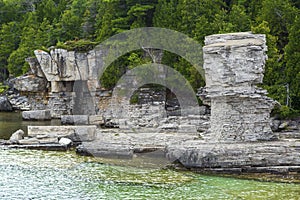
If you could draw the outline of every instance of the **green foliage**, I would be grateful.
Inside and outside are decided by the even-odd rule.
[[[8,90],[10,88],[6,85],[2,85],[4,84],[0,83],[0,94],[1,94]]]
[[[293,109],[287,106],[279,106],[281,107],[277,107],[272,111],[272,115],[273,115],[279,118],[280,119],[291,119],[296,117],[300,115],[299,111]]]
[[[258,21],[267,21],[270,25],[270,33],[273,35],[278,37],[278,42],[277,42],[280,49],[284,48],[288,41],[288,34],[289,36],[288,30],[291,25],[294,21],[295,17],[298,13],[296,8],[292,6],[289,0],[265,0],[263,1],[262,2],[262,7],[260,11],[260,13],[258,17]]]
[[[96,45],[98,45],[98,42],[94,42],[89,40],[83,39],[79,40],[68,41],[63,43],[64,42],[59,42],[56,44],[56,48],[60,48],[65,49],[70,51],[85,52],[86,52],[95,48]]]
[[[26,58],[32,56],[32,54],[27,47],[20,47],[15,51],[13,51],[10,55],[8,59],[8,66],[7,66],[9,73],[15,76],[18,76],[24,74],[26,71],[27,73],[28,65],[25,61]]]
[[[299,101],[300,93],[300,37],[299,39],[300,33],[300,17],[296,17],[295,21],[289,30],[290,33],[288,37],[289,41],[285,48],[285,56],[286,68],[285,70],[286,80],[290,87],[291,104],[293,108],[298,109],[300,110],[300,99]]]
[[[144,64],[148,64],[152,62],[151,61],[149,57],[146,58],[141,55],[144,52],[140,51],[135,51],[137,52],[132,52],[128,57],[128,69],[133,69],[133,68]]]
[[[15,76],[24,73],[28,68],[28,64],[24,61],[26,57],[32,56],[35,49],[47,48],[53,46],[81,52],[90,50],[106,39],[120,32],[134,28],[148,26],[152,26],[172,29],[186,34],[204,45],[204,37],[211,34],[244,31],[266,34],[268,49],[268,60],[266,64],[264,82],[262,86],[267,89],[271,97],[279,101],[282,105],[286,104],[287,95],[289,96],[291,107],[296,110],[300,110],[300,59],[299,40],[300,31],[299,1],[295,0],[170,0],[67,0],[41,0],[37,1],[19,0],[0,0],[0,65],[1,79],[6,78],[6,71]],[[101,80],[103,86],[110,88],[114,86],[119,79],[126,71],[142,64],[152,62],[148,54],[141,50],[123,56],[113,63],[104,74]],[[204,81],[193,66],[182,58],[169,52],[165,52],[161,63],[171,66],[185,76],[194,89],[204,85]],[[286,84],[289,84],[290,93],[287,93]]]
[[[0,65],[3,69],[4,68],[8,65],[7,60],[12,52],[17,49],[20,41],[20,29],[19,25],[15,22],[10,22],[6,24],[3,24],[1,29],[0,32]]]
[[[130,104],[137,104],[139,99],[138,93],[136,92],[131,96],[130,100]]]

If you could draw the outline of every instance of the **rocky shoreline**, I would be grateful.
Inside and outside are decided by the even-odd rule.
[[[104,128],[88,125],[48,127],[29,127],[29,134],[26,138],[21,131],[14,133],[9,140],[1,140],[0,145],[9,148],[20,148],[27,149],[61,151],[74,150],[78,154],[84,156],[92,156],[108,158],[129,159],[139,155],[155,155],[156,152],[160,152],[160,155],[165,157],[171,165],[168,167],[184,170],[189,170],[202,173],[223,174],[235,174],[242,175],[259,173],[260,174],[278,175],[295,179],[300,181],[300,125],[299,121],[285,120],[279,123],[276,134],[280,140],[267,142],[231,143],[209,143],[198,133],[191,134],[172,130],[158,132],[154,133],[154,129],[146,128],[136,131]]]
[[[206,80],[206,87],[199,89],[198,95],[207,106],[184,106],[176,105],[172,107],[168,107],[166,91],[153,92],[147,88],[141,88],[138,96],[140,104],[130,104],[130,99],[117,95],[113,92],[102,89],[96,71],[105,69],[104,57],[107,52],[100,46],[86,53],[82,53],[60,49],[51,49],[50,53],[39,50],[35,51],[36,58],[28,60],[33,73],[14,79],[14,87],[22,94],[27,94],[27,99],[12,93],[0,99],[8,107],[24,110],[22,116],[24,120],[48,120],[59,117],[63,126],[28,126],[28,136],[24,137],[21,131],[14,133],[9,141],[1,141],[0,145],[5,145],[9,148],[19,148],[53,150],[68,150],[74,148],[79,155],[114,158],[131,159],[140,154],[156,155],[159,151],[174,166],[180,166],[190,170],[214,173],[242,174],[247,173],[269,173],[293,176],[298,180],[300,172],[300,128],[299,119],[293,120],[270,119],[270,113],[276,102],[266,96],[267,92],[254,86],[262,82],[266,53],[266,39],[264,35],[247,33],[233,33],[207,36],[204,51],[204,65]],[[122,94],[127,92],[128,84],[122,84],[116,89]],[[188,101],[185,95],[179,95],[177,101],[183,103]],[[132,79],[128,79],[132,84],[129,89],[137,87]],[[74,68],[78,69],[74,74]]]

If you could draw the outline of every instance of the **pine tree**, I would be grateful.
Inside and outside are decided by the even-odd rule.
[[[164,0],[159,0],[155,10],[153,21],[155,27],[168,28],[168,29],[177,30],[179,20],[179,16],[177,12],[177,10],[178,0],[168,0],[170,1]]]
[[[63,41],[72,40],[81,38],[83,33],[82,28],[84,16],[86,9],[87,2],[84,0],[73,0],[70,9],[65,10],[60,21],[60,25],[61,39]]]
[[[251,29],[253,33],[266,34],[267,43],[268,49],[267,53],[268,57],[268,59],[266,62],[264,77],[263,82],[263,87],[268,91],[270,96],[274,99],[278,101],[283,105],[285,104],[286,94],[284,84],[285,86],[285,78],[283,72],[284,71],[283,64],[277,43],[278,37],[271,34],[271,29],[270,31],[269,23],[265,21],[262,22],[262,23],[257,26],[251,28]]]
[[[290,93],[291,99],[291,106],[295,109],[296,109],[300,110],[300,98],[299,100],[300,94],[300,37],[299,39],[300,33],[300,16],[297,16],[293,25],[292,26],[289,31],[290,33],[288,38],[290,42],[286,45],[285,50],[286,71],[287,81],[290,87],[291,95]]]
[[[271,34],[278,37],[278,44],[279,50],[283,53],[282,51],[285,45],[288,41],[288,31],[289,27],[293,24],[296,14],[297,16],[297,11],[295,7],[294,7],[290,4],[289,0],[264,0],[262,3],[262,7],[257,21],[268,21],[271,33]]]
[[[9,57],[12,52],[18,48],[20,37],[20,26],[15,22],[10,22],[2,25],[0,32],[0,79],[4,80],[5,79],[7,78],[8,72],[7,68],[8,60]]]

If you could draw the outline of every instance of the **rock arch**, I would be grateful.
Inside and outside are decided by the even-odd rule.
[[[151,64],[147,64],[141,65],[129,71],[124,75],[121,78],[118,82],[114,90],[112,98],[114,107],[113,111],[115,115],[121,118],[127,116],[127,107],[129,107],[129,102],[131,97],[136,90],[142,86],[148,84],[158,84],[170,89],[176,96],[179,102],[181,109],[181,116],[195,115],[199,115],[199,106],[198,102],[197,97],[191,86],[187,80],[178,72],[172,68],[168,66],[160,64],[153,63]]]

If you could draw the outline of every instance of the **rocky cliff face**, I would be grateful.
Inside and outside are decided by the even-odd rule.
[[[103,54],[99,47],[94,50],[90,51],[86,53],[77,52],[73,51],[68,51],[64,49],[51,49],[50,53],[40,50],[35,51],[36,58],[41,70],[35,70],[38,71],[42,71],[45,77],[51,84],[51,92],[58,92],[72,89],[74,88],[63,88],[61,83],[70,84],[75,81],[87,81],[88,85],[90,91],[96,91],[96,89],[100,87],[99,83],[98,70],[103,66],[102,59],[98,56]]]
[[[31,104],[32,109],[51,109],[51,116],[55,118],[60,118],[61,115],[80,114],[93,114],[97,111],[97,107],[94,102],[98,102],[99,92],[100,86],[98,74],[98,70],[104,65],[100,56],[104,54],[100,48],[95,48],[95,49],[85,53],[70,51],[63,49],[52,49],[49,53],[41,50],[37,50],[34,52],[36,56],[35,58],[28,58],[27,61],[29,63],[31,70],[30,74],[15,78],[12,82],[17,90],[27,94]],[[45,106],[41,106],[41,102],[35,97],[39,95],[45,97],[42,101]]]

